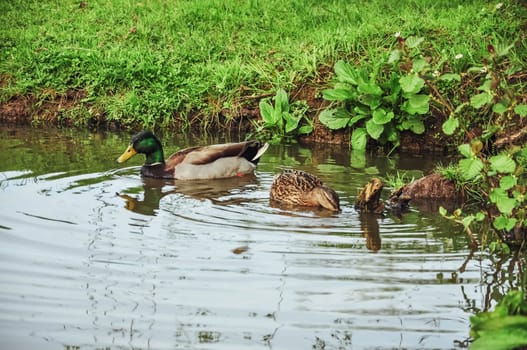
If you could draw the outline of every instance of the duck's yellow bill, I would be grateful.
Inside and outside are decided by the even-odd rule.
[[[137,154],[137,152],[134,148],[133,145],[130,145],[125,151],[117,160],[118,163],[122,163],[126,161],[136,154]]]

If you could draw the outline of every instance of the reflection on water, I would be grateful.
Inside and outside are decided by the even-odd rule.
[[[140,188],[136,187],[125,189],[118,195],[125,200],[125,208],[134,212],[145,215],[155,215],[159,208],[159,204],[162,198],[171,194],[183,194],[198,199],[206,199],[210,200],[214,203],[233,204],[239,204],[239,199],[233,198],[229,198],[229,194],[233,191],[237,192],[251,189],[252,185],[256,184],[257,180],[254,175],[240,177],[223,179],[186,181],[146,178],[141,179],[142,185]]]
[[[403,171],[416,174],[426,173],[434,166],[434,158],[390,157],[351,154],[347,148],[320,146],[272,145],[260,163],[255,176],[211,181],[182,182],[139,178],[140,158],[132,160],[131,167],[122,168],[113,162],[130,139],[128,134],[94,134],[72,130],[0,129],[0,155],[0,333],[3,349],[112,348],[161,349],[235,349],[426,348],[449,349],[462,346],[468,336],[470,314],[488,308],[510,288],[514,288],[525,265],[525,256],[502,259],[470,248],[470,239],[456,226],[432,212],[420,212],[414,207],[401,215],[360,214],[353,207],[358,192],[370,178]],[[273,177],[285,166],[313,172],[340,194],[342,213],[316,209],[296,210],[269,205],[269,190]],[[223,140],[183,140],[165,137],[167,153],[190,145]]]
[[[360,226],[364,236],[366,240],[366,247],[373,252],[377,252],[381,247],[381,242],[379,226],[378,219],[379,221],[379,215],[372,213],[359,213]]]
[[[248,191],[254,190],[258,183],[257,177],[253,175],[222,179],[185,181],[175,180],[144,178],[141,179],[142,187],[132,187],[124,190],[117,195],[125,200],[125,208],[134,212],[145,215],[155,215],[159,208],[159,203],[163,197],[172,194],[181,194],[192,197],[196,199],[208,200],[215,204],[222,205],[239,205],[244,200],[243,197],[231,195],[235,193],[239,194]],[[270,200],[269,202],[270,207],[282,209],[277,214],[292,216],[303,216],[298,213],[311,213],[320,217],[329,217],[337,215],[333,212],[323,208],[311,207],[295,207],[288,205],[283,206]]]

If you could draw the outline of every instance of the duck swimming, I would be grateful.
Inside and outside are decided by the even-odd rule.
[[[145,177],[184,180],[213,179],[225,178],[248,175],[253,173],[260,158],[267,149],[269,144],[256,141],[250,141],[191,147],[178,151],[165,160],[162,145],[158,138],[151,131],[143,131],[133,136],[130,144],[121,156],[116,161],[122,163],[139,153],[145,154],[146,158],[145,162],[141,169],[141,175]]]
[[[300,170],[287,169],[280,174],[276,176],[271,186],[270,193],[270,199],[281,204],[322,207],[334,211],[340,211],[339,198],[336,192],[332,189],[324,185],[322,181],[314,175]]]

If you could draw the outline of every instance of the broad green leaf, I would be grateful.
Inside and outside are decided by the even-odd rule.
[[[369,136],[376,140],[378,140],[384,130],[384,126],[380,124],[376,124],[373,119],[369,119],[365,124],[366,128],[367,133],[368,131]]]
[[[484,81],[482,85],[478,87],[478,90],[486,92],[490,94],[492,90],[491,83],[492,85],[492,81],[489,79],[488,79]]]
[[[443,132],[447,135],[452,135],[459,126],[459,122],[458,118],[450,116],[443,124],[442,127]]]
[[[399,61],[401,56],[401,51],[396,49],[397,50],[392,50],[388,59],[388,63],[391,64],[395,63]]]
[[[291,132],[295,130],[298,126],[301,117],[297,117],[292,114],[288,112],[284,112],[283,111],[282,116],[286,123],[285,124],[285,132],[286,134]]]
[[[415,114],[420,114],[420,115],[428,113],[429,109],[429,101],[430,97],[429,95],[419,94],[415,94],[417,95],[412,95],[408,98],[405,110],[410,114],[414,115]]]
[[[416,134],[423,134],[425,131],[425,126],[422,120],[419,120],[415,119],[414,121],[413,119],[410,129],[411,131]]]
[[[425,131],[425,126],[423,122],[424,121],[418,120],[420,121],[417,121],[413,124],[411,129],[413,133],[418,134],[423,134]]]
[[[478,94],[471,97],[470,102],[471,106],[474,108],[478,109],[487,104],[491,103],[492,101],[492,96],[491,94],[487,92],[483,92],[483,93]]]
[[[367,108],[366,106],[358,105],[353,108],[353,112],[363,115],[368,116],[370,115],[371,109]]]
[[[439,80],[446,81],[452,81],[454,80],[459,82],[461,81],[461,77],[459,74],[453,73],[448,73],[441,75],[439,78]]]
[[[340,101],[353,100],[355,97],[355,92],[349,89],[326,89],[321,92],[323,93],[322,94],[324,99],[330,101]]]
[[[428,66],[428,64],[424,58],[418,58],[414,59],[412,66],[413,71],[418,72],[422,72],[424,68]]]
[[[275,109],[276,111],[279,115],[284,112],[289,112],[289,105],[288,96],[284,89],[279,89],[276,94],[274,100],[275,98]]]
[[[495,204],[500,212],[506,214],[510,214],[516,205],[516,201],[514,198],[510,198],[507,192],[500,188],[495,188],[490,191],[489,197],[490,201]]]
[[[362,114],[358,114],[354,116],[349,120],[348,126],[352,126],[357,122],[369,116],[370,115]]]
[[[527,104],[519,104],[514,108],[514,112],[523,117],[527,116]]]
[[[372,114],[373,120],[376,124],[378,124],[382,125],[390,122],[394,117],[394,113],[391,111],[387,113],[383,109],[379,108],[379,109],[374,110]]]
[[[275,112],[273,107],[266,101],[260,101],[259,106],[262,119],[267,126],[272,126],[276,125],[277,121],[275,119]]]
[[[508,109],[503,103],[497,103],[492,107],[493,112],[501,115],[505,113]]]
[[[417,134],[421,134],[425,131],[425,127],[423,121],[416,117],[410,117],[402,122],[400,125],[403,129],[404,130],[410,130],[414,133]]]
[[[509,231],[513,229],[516,224],[517,220],[516,218],[511,218],[507,217],[502,214],[494,219],[493,222],[493,226],[498,230],[502,230]]]
[[[408,48],[415,48],[421,44],[424,40],[424,38],[423,37],[419,37],[411,36],[407,38],[406,39],[406,44]]]
[[[490,313],[491,317],[484,319],[476,328],[477,332],[484,331],[495,331],[501,329],[510,329],[519,328],[523,329],[527,332],[527,316],[519,315],[512,315],[508,314],[514,311],[509,309],[515,304],[517,306],[523,302],[521,301],[514,301],[509,305],[505,305],[500,302],[500,305],[496,307],[495,312]],[[507,300],[510,302],[512,300]],[[493,314],[497,312],[494,316]],[[521,292],[519,295],[521,296]],[[517,312],[520,310],[515,311]]]
[[[500,200],[496,204],[496,205],[501,213],[507,214],[511,214],[513,209],[516,207],[517,201],[513,198],[508,198]]]
[[[334,130],[338,129],[345,128],[350,120],[351,116],[346,110],[341,108],[337,109],[329,109],[323,110],[319,115],[319,121],[330,129]]]
[[[382,97],[377,95],[365,94],[363,94],[358,97],[359,102],[370,107],[371,110],[375,109],[380,106],[382,101]]]
[[[515,186],[517,183],[517,179],[515,176],[511,175],[509,175],[502,177],[500,180],[500,188],[504,190],[508,190]]]
[[[442,206],[439,207],[439,212],[441,216],[446,216],[447,214],[447,210]]]
[[[424,86],[425,82],[423,79],[416,75],[406,75],[408,76],[401,77],[399,80],[402,90],[406,93],[415,94],[419,92],[423,86]]]
[[[493,188],[490,193],[489,196],[489,198],[492,203],[496,203],[500,201],[501,200],[508,199],[508,193],[504,190],[500,188]]]
[[[507,174],[512,173],[515,171],[516,167],[516,163],[507,155],[502,153],[495,156],[493,156],[489,158],[490,166],[491,170],[494,170],[500,173],[504,173]]]
[[[360,82],[357,80],[358,75],[355,67],[341,60],[338,60],[335,65],[334,68],[337,78],[341,81],[350,83],[354,85],[356,85]]]
[[[472,158],[473,156],[473,152],[470,144],[462,144],[458,146],[458,151],[466,158]]]
[[[304,135],[306,134],[310,134],[313,130],[314,129],[312,125],[302,125],[298,130],[298,134]]]
[[[469,180],[473,179],[479,175],[481,174],[481,170],[482,170],[484,166],[481,160],[476,158],[471,159],[467,158],[466,158],[459,161],[459,165],[462,175],[464,179]]]
[[[356,91],[356,87],[350,83],[342,82],[337,81],[337,82],[334,83],[333,88],[336,89],[342,89],[347,90]]]
[[[351,141],[352,149],[357,150],[364,150],[366,149],[367,141],[367,132],[365,128],[357,128],[352,131]]]
[[[480,213],[479,211],[476,215],[476,220],[479,221],[483,221],[486,217],[485,213],[484,213],[480,211]]]
[[[525,325],[522,327],[516,327],[504,328],[489,332],[476,339],[470,346],[470,350],[486,350],[490,349],[495,350],[506,350],[519,349],[527,344],[527,326]],[[509,316],[512,317],[522,317],[520,316]]]
[[[383,90],[377,85],[373,83],[360,83],[357,88],[358,92],[363,94],[367,94],[371,95],[380,96],[383,94]]]

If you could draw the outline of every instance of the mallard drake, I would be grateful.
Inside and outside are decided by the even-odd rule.
[[[133,136],[130,144],[122,155],[116,161],[122,163],[138,153],[145,154],[146,158],[145,162],[141,169],[141,175],[145,177],[186,180],[227,178],[252,174],[261,156],[268,149],[268,144],[255,141],[251,141],[192,147],[178,151],[165,160],[161,143],[151,131],[143,131]]]
[[[339,198],[336,192],[332,189],[324,185],[322,181],[317,177],[309,173],[298,170],[288,169],[276,176],[271,186],[270,193],[270,200],[284,204],[303,206],[319,206],[334,211],[340,211]]]

